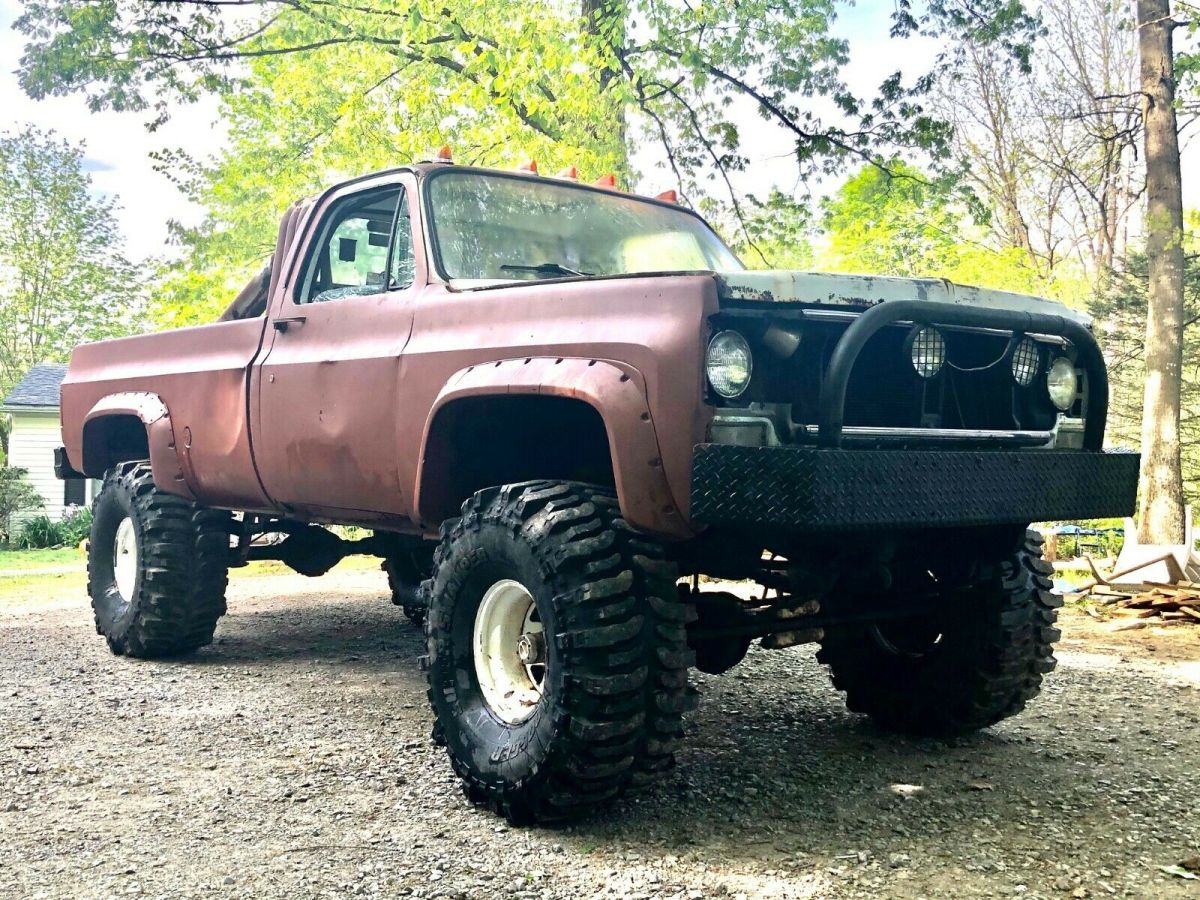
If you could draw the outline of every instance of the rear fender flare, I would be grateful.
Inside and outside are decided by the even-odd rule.
[[[686,538],[692,535],[672,495],[665,476],[654,423],[647,403],[644,379],[636,369],[618,361],[578,358],[550,357],[525,357],[466,367],[450,378],[438,394],[425,424],[414,502],[418,517],[425,525],[436,525],[422,500],[427,474],[427,452],[439,412],[452,403],[467,397],[518,395],[538,395],[571,398],[584,401],[596,410],[605,426],[622,517],[637,528],[669,538]]]
[[[89,426],[104,419],[118,416],[137,417],[145,428],[154,484],[159,490],[194,500],[195,496],[188,485],[182,457],[178,450],[168,407],[159,395],[149,392],[122,392],[104,396],[88,412],[83,421],[83,445],[81,466],[85,472],[90,470],[101,448],[94,446],[94,440],[89,442]]]

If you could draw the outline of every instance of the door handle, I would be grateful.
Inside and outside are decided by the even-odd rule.
[[[306,316],[297,316],[277,318],[273,320],[273,327],[280,332],[286,332],[291,325],[303,325],[306,321]]]

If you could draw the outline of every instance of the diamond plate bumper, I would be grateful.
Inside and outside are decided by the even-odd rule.
[[[1139,467],[1138,454],[1063,450],[989,451],[945,450],[854,450],[787,447],[745,447],[705,444],[695,448],[691,495],[691,518],[696,524],[782,528],[809,531],[972,526],[1131,515],[1134,509]]]

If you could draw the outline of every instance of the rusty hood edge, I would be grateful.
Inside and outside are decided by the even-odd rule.
[[[1006,309],[1063,316],[1090,327],[1092,317],[1059,302],[1024,294],[959,285],[946,279],[897,277],[788,271],[747,271],[716,272],[720,298],[762,302],[796,303],[857,308],[867,308],[881,302],[912,299]]]

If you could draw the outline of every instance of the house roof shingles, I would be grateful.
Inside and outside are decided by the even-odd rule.
[[[63,364],[40,364],[32,367],[26,375],[12,390],[3,403],[4,408],[58,408],[60,403],[60,387],[67,371],[67,366]]]

